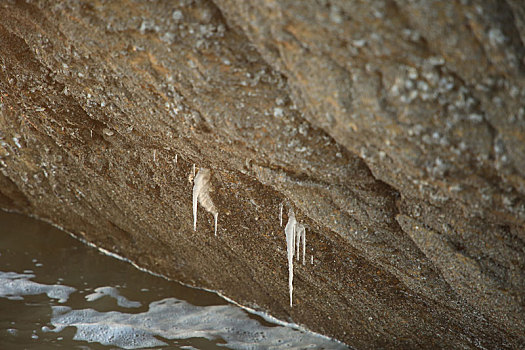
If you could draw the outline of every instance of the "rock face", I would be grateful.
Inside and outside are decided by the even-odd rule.
[[[525,344],[525,5],[521,0],[439,1],[378,0],[374,1],[227,0],[203,1],[40,1],[1,1],[0,10],[0,206],[41,217],[155,272],[194,285],[214,289],[237,301],[336,338],[356,348],[524,348]],[[307,229],[307,265],[295,264],[293,307],[289,306],[286,240],[278,215],[280,203],[293,210]],[[211,198],[219,214],[218,232],[215,238],[213,215],[199,207],[197,231],[193,230],[192,201],[192,167],[211,169]]]

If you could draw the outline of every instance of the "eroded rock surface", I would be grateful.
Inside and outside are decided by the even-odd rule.
[[[525,346],[525,6],[522,1],[298,1],[39,1],[4,1],[0,5],[0,206],[36,215],[151,270],[187,283],[217,290],[239,302],[334,337],[358,348],[516,348]],[[289,307],[285,235],[279,221],[279,205],[291,206],[307,228],[307,254],[315,263],[295,266],[293,308]],[[201,209],[196,232],[192,231],[192,166],[211,169],[212,199],[219,213],[218,234],[214,237],[213,215]]]

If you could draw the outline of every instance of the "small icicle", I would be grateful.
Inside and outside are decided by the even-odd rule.
[[[154,148],[153,153],[153,161],[156,162],[156,151]]]
[[[294,242],[295,236],[296,221],[295,216],[293,209],[290,208],[288,215],[288,222],[285,228],[285,232],[287,245],[287,252],[289,272],[289,287],[290,307],[292,307],[293,301],[292,303],[293,287],[293,258],[295,246]]]
[[[297,222],[295,221],[295,223],[293,227],[292,228],[292,238],[291,247],[292,251],[291,255],[292,261],[292,281],[293,279],[293,258],[295,254],[295,250],[296,230]],[[293,219],[295,220],[295,218]]]
[[[176,165],[178,161],[178,156],[176,153],[174,161],[175,163]]]
[[[315,264],[314,263],[314,258],[312,254],[311,256],[311,265]]]
[[[196,168],[195,164],[193,164],[192,169],[192,177],[195,178],[196,174]]]
[[[279,208],[279,215],[280,225],[282,228],[283,224],[283,203],[280,203]]]
[[[302,262],[304,266],[305,264],[305,259],[306,243],[306,229],[304,226],[302,232],[303,249],[303,257]]]
[[[218,212],[217,212],[213,214],[214,218],[214,235],[217,236],[217,232],[218,216]]]
[[[197,181],[194,182],[193,193],[193,219],[194,231],[196,231],[197,215],[197,208],[198,196],[201,189],[200,188],[201,186],[197,184]]]

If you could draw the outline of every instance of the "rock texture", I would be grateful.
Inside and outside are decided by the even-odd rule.
[[[237,301],[336,338],[356,348],[525,348],[525,5],[521,0],[439,1],[379,0],[375,1],[225,0],[203,1],[43,1],[1,1],[0,14],[0,206],[41,217],[153,271],[190,284],[218,290]],[[279,204],[294,208],[297,218],[307,226],[307,252],[314,264],[295,264],[293,309],[289,306],[284,228],[279,225]],[[192,164],[211,170],[212,199],[219,213],[218,234],[213,236],[213,216],[200,208],[196,232],[192,231]]]

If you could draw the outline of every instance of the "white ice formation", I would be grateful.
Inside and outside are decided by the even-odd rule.
[[[283,222],[283,203],[280,203],[279,208],[279,215],[280,225],[282,228]]]
[[[196,231],[197,217],[197,203],[199,203],[206,211],[214,215],[215,229],[215,235],[217,234],[217,230],[218,212],[215,206],[212,201],[210,194],[211,188],[211,174],[209,169],[204,168],[200,168],[197,174],[194,179],[193,196],[193,207],[194,231]]]
[[[289,287],[290,307],[292,307],[293,280],[293,258],[295,246],[294,242],[295,238],[296,221],[294,213],[292,209],[290,209],[288,215],[288,222],[285,228],[285,232],[287,245],[288,269],[289,269]]]
[[[299,261],[300,251],[300,244],[302,239],[303,247],[303,265],[305,264],[306,242],[306,232],[305,228],[302,224],[297,222],[295,216],[294,212],[292,208],[290,208],[288,214],[288,221],[285,230],[286,239],[287,245],[287,251],[289,274],[289,285],[290,305],[292,308],[293,283],[293,258],[295,254]]]
[[[305,263],[305,259],[306,241],[305,243],[306,230],[304,226],[302,224],[298,223],[296,227],[296,253],[297,259],[299,262],[300,256],[300,251],[301,239],[303,242],[303,266]]]

